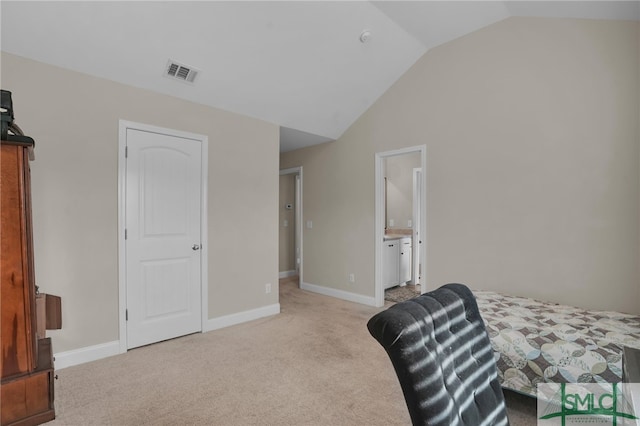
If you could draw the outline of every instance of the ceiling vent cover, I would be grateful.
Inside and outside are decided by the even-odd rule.
[[[184,65],[172,60],[169,60],[166,67],[165,72],[165,76],[170,78],[175,79],[189,83],[193,83],[198,74],[200,70],[198,70],[192,67]]]

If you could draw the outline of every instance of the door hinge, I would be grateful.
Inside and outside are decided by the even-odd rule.
[[[125,320],[128,321],[128,309],[126,309],[125,312]]]
[[[125,146],[125,158],[129,157],[128,156],[128,146]]]

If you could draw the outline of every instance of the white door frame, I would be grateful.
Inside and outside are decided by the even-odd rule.
[[[421,284],[420,275],[420,259],[421,243],[418,242],[422,240],[422,227],[424,226],[421,222],[420,211],[421,211],[419,203],[420,203],[422,193],[421,189],[422,177],[422,168],[413,168],[413,233],[412,237],[413,247],[412,254],[413,270],[413,284]]]
[[[382,281],[383,249],[383,242],[385,226],[384,209],[384,160],[387,158],[407,154],[416,153],[420,153],[421,161],[422,176],[420,220],[422,227],[422,245],[420,249],[420,262],[423,266],[421,288],[421,292],[424,293],[427,287],[426,273],[427,269],[426,256],[427,251],[426,214],[426,145],[420,145],[396,150],[377,153],[375,155],[375,281],[375,304],[379,307],[384,306],[384,290]]]
[[[208,136],[123,120],[119,121],[118,170],[118,278],[119,300],[118,306],[119,318],[119,351],[124,354],[127,350],[126,305],[126,263],[125,228],[126,222],[125,218],[126,196],[126,160],[125,153],[127,129],[131,129],[177,137],[192,139],[200,141],[202,146],[201,155],[201,234],[200,238],[201,244],[201,331],[206,329],[206,323],[208,319],[208,232],[207,199],[208,189],[207,185],[208,177]]]
[[[303,225],[302,227],[303,219],[303,166],[279,170],[280,176],[285,175],[297,175],[299,178],[299,190],[296,191],[295,198],[296,207],[295,208],[295,217],[296,235],[297,239],[296,244],[299,248],[300,252],[299,255],[300,261],[299,266],[298,287],[303,283],[303,267],[304,263],[303,258]]]

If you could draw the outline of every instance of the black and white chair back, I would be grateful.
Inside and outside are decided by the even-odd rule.
[[[499,382],[491,344],[473,294],[467,287],[461,284],[447,284],[433,291],[394,305],[371,318],[367,325],[372,336],[383,346],[390,358],[400,382],[412,421],[414,425],[465,426],[497,425],[508,425],[505,401]]]

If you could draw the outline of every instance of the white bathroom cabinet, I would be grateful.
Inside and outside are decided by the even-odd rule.
[[[411,280],[412,268],[412,249],[410,236],[405,238],[389,239],[385,240],[383,246],[383,281],[385,289],[399,285],[403,285],[407,282]]]
[[[399,240],[389,240],[384,242],[383,259],[383,281],[385,289],[395,286],[399,284]]]
[[[399,253],[399,283],[404,284],[412,280],[412,249],[411,238],[404,238],[400,240]]]

